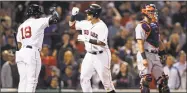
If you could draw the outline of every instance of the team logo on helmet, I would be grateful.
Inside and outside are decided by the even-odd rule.
[[[149,18],[154,22],[157,22],[158,13],[157,12],[156,6],[153,4],[148,4],[144,6],[141,11],[142,13],[143,14]]]

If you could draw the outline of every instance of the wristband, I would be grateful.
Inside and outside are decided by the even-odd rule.
[[[72,22],[76,20],[76,15],[72,15],[70,21]]]
[[[145,52],[142,52],[141,55],[143,59],[147,59],[146,56]]]

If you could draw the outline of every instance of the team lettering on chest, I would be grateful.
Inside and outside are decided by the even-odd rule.
[[[98,38],[98,34],[96,34],[96,33],[91,31],[90,33],[89,30],[84,30],[84,34],[87,35],[89,35],[89,32],[91,36],[95,38]]]

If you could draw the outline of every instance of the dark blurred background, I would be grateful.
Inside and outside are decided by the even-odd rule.
[[[12,36],[12,32],[17,31],[18,26],[26,19],[26,12],[27,6],[34,3],[42,6],[42,10],[46,13],[42,16],[47,16],[49,8],[53,6],[57,7],[57,11],[60,15],[60,22],[45,29],[45,33],[42,51],[41,52],[42,63],[42,67],[37,88],[40,89],[57,89],[61,87],[63,89],[81,89],[79,81],[80,69],[82,60],[85,54],[84,44],[76,40],[77,36],[82,31],[76,31],[69,28],[68,22],[70,18],[71,14],[71,9],[75,6],[80,8],[80,12],[78,16],[78,20],[82,20],[85,19],[85,15],[84,11],[89,5],[93,3],[97,3],[101,5],[103,9],[101,16],[101,19],[107,24],[109,31],[108,40],[112,55],[112,61],[111,69],[113,81],[116,89],[133,89],[131,88],[139,89],[139,81],[140,79],[138,73],[136,59],[137,45],[134,36],[135,28],[137,24],[142,19],[140,11],[141,5],[150,3],[154,3],[157,7],[160,26],[160,35],[161,39],[164,43],[166,48],[169,53],[166,59],[164,66],[164,72],[169,75],[172,80],[169,80],[170,88],[173,89],[186,89],[186,71],[186,48],[187,50],[186,41],[187,19],[187,2],[183,1],[177,2],[179,1],[167,1],[150,2],[126,1],[106,2],[108,1],[96,2],[90,2],[86,1],[78,2],[47,1],[14,1],[10,2],[6,1],[0,1],[0,43],[1,53],[0,57],[1,69],[1,82],[0,84],[1,88],[18,88],[19,76],[15,62],[15,46],[14,37]],[[103,88],[103,87],[96,73],[92,78],[92,85],[95,90],[99,89]],[[150,86],[154,90],[156,87],[155,80],[153,80]],[[174,78],[177,82],[175,83],[171,83]],[[177,71],[179,73],[173,73]]]

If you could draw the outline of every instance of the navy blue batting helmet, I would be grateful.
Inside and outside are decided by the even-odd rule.
[[[31,4],[33,5],[30,5],[27,11],[27,15],[28,17],[33,16],[37,17],[43,14],[43,13],[40,6],[36,4]]]
[[[98,18],[100,16],[102,9],[100,5],[96,4],[91,4],[87,10],[85,12],[89,15],[94,15],[92,16]]]

